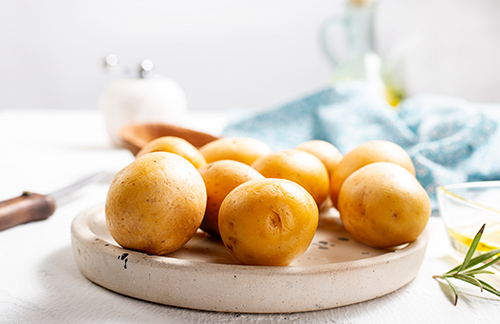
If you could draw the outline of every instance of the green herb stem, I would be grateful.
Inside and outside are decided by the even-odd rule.
[[[454,294],[454,305],[457,305],[458,299],[458,292],[456,288],[449,279],[454,279],[463,281],[473,285],[479,287],[481,291],[485,290],[495,295],[500,297],[500,292],[490,284],[482,280],[476,278],[475,276],[481,274],[494,274],[492,271],[484,270],[499,261],[500,261],[500,249],[493,250],[480,255],[476,257],[473,257],[476,251],[485,228],[485,223],[483,225],[475,236],[468,251],[467,252],[463,262],[447,272],[441,275],[436,275],[432,277],[437,280],[444,280],[451,288]],[[473,267],[480,264],[483,264],[477,267]]]

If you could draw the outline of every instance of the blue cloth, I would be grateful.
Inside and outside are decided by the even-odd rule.
[[[417,178],[430,195],[433,209],[437,208],[435,192],[439,185],[485,180],[500,180],[500,104],[483,104],[471,103],[461,99],[436,95],[419,95],[404,100],[395,110],[382,97],[371,92],[364,83],[346,83],[326,88],[305,97],[278,107],[249,115],[231,121],[223,132],[224,136],[243,136],[257,138],[267,143],[275,150],[291,149],[303,142],[314,139],[326,140],[334,145],[345,154],[361,143],[372,140],[388,140],[402,146],[409,154],[415,165]]]

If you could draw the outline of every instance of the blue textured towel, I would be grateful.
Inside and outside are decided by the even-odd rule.
[[[391,141],[400,145],[409,153],[415,165],[417,178],[430,195],[433,209],[437,208],[435,193],[436,188],[441,185],[483,180],[500,180],[500,126],[500,104],[483,104],[471,103],[461,99],[435,95],[421,95],[405,99],[396,110],[388,105],[383,98],[372,93],[364,83],[346,83],[323,89],[311,95],[276,108],[244,116],[230,122],[224,130],[224,136],[245,136],[259,139],[267,143],[275,150],[290,149],[305,141],[316,139],[329,141],[345,154],[363,142],[379,139]]]

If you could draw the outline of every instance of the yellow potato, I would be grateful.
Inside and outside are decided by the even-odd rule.
[[[301,150],[291,149],[272,153],[259,158],[251,166],[267,178],[275,178],[286,179],[295,182],[303,187],[312,195],[318,206],[322,205],[328,195],[329,189],[329,179],[327,169],[319,159],[310,153]]]
[[[265,143],[257,139],[242,137],[229,137],[227,138],[221,138],[206,144],[200,148],[200,151],[203,155],[208,163],[220,160],[233,160],[241,162],[250,166],[258,157],[268,154],[272,152],[271,148]]]
[[[147,144],[137,153],[136,158],[138,158],[146,154],[154,152],[166,152],[173,153],[179,155],[183,157],[193,164],[196,169],[206,164],[205,158],[198,149],[187,141],[181,138],[173,136],[163,136],[165,137],[160,137],[153,140]]]
[[[320,140],[312,140],[303,143],[297,146],[296,149],[302,150],[312,154],[321,160],[327,169],[329,175],[331,178],[331,175],[343,157],[342,153],[332,144],[326,141]]]
[[[419,236],[426,226],[431,213],[430,200],[426,192],[415,177],[407,170],[396,164],[384,162],[377,162],[364,166],[350,175],[345,181],[341,188],[338,203],[340,217],[345,228],[355,239],[368,245],[379,248],[386,248],[412,242]]]
[[[251,167],[243,163],[231,160],[222,160],[210,163],[198,169],[205,183],[207,194],[207,205],[204,218],[200,228],[209,234],[215,237],[220,237],[218,226],[218,215],[221,203],[228,194],[239,185],[247,181],[255,179],[260,179],[264,178],[261,174]]]
[[[318,219],[319,215],[317,205],[309,193],[296,183],[283,179],[261,179],[248,181],[230,192],[221,205],[219,215],[219,227],[222,241],[236,259],[243,264],[277,266],[287,265],[305,252],[311,243],[318,225]]]
[[[355,171],[368,164],[376,162],[389,162],[397,164],[405,168],[415,176],[415,169],[412,160],[405,150],[398,145],[389,141],[377,140],[364,143],[360,145],[345,155],[337,166],[330,179],[330,193],[332,202],[335,207],[337,207],[337,202],[340,189],[343,183],[348,176]]]
[[[106,222],[109,232],[116,242],[125,248],[142,251],[149,254],[164,255],[181,248],[196,232],[202,221],[206,205],[206,190],[202,177],[192,164],[185,159],[176,154],[163,152],[145,154],[117,173],[110,185],[105,204],[105,214]]]

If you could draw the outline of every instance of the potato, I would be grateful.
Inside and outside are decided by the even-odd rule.
[[[294,149],[275,152],[259,158],[251,166],[267,178],[275,178],[286,179],[295,182],[303,187],[312,195],[318,206],[322,205],[328,195],[329,189],[329,179],[327,169],[319,159],[310,153],[300,150]]]
[[[173,136],[163,136],[153,140],[147,144],[137,153],[136,158],[138,158],[146,154],[154,152],[168,152],[173,153],[179,155],[183,157],[193,164],[196,169],[206,164],[205,158],[198,149],[187,141],[181,138]]]
[[[247,181],[255,179],[260,179],[264,178],[261,174],[251,167],[243,163],[231,160],[222,160],[210,163],[198,169],[205,183],[207,194],[207,205],[204,218],[200,228],[207,233],[215,237],[220,237],[218,226],[218,215],[221,203],[224,199],[234,188]]]
[[[220,160],[234,160],[245,164],[250,165],[259,157],[268,154],[272,152],[271,148],[265,143],[257,139],[242,137],[229,137],[227,138],[220,138],[207,144],[200,148],[200,151],[203,155],[208,163],[214,162]]]
[[[110,185],[105,204],[105,216],[108,230],[117,243],[126,248],[145,252],[149,254],[164,255],[179,249],[195,234],[202,221],[206,205],[206,190],[202,177],[194,166],[181,156],[172,153],[162,152],[145,154],[117,173]]]
[[[389,141],[377,140],[361,144],[345,155],[337,166],[331,177],[330,184],[330,194],[333,205],[337,208],[337,202],[340,189],[343,183],[348,176],[355,171],[368,164],[376,162],[389,162],[397,164],[405,168],[415,176],[415,169],[412,160],[405,150],[398,145]]]
[[[341,188],[338,200],[338,206],[340,217],[345,228],[355,239],[368,245],[379,248],[385,248],[400,245],[414,241],[425,228],[431,213],[429,196],[414,176],[406,169],[396,164],[384,162],[378,162],[366,165],[353,173],[346,179]]]
[[[329,176],[330,177],[343,157],[342,153],[332,144],[328,142],[321,140],[313,140],[302,143],[295,148],[312,154],[321,160],[327,169]]]
[[[259,179],[248,181],[231,191],[223,201],[219,213],[219,227],[222,241],[236,259],[243,264],[277,266],[287,265],[306,251],[311,243],[318,225],[319,212],[316,203],[310,194],[296,183],[283,179]]]

